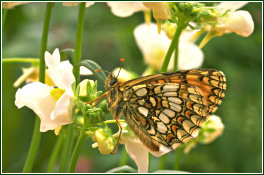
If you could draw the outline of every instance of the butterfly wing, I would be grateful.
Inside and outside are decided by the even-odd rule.
[[[124,105],[123,114],[130,127],[143,143],[149,148],[154,151],[159,151],[160,145],[163,145],[170,149],[174,149],[179,145],[187,142],[198,135],[199,128],[204,121],[214,112],[217,110],[224,96],[224,92],[226,88],[225,77],[221,71],[211,70],[200,70],[180,71],[173,73],[165,73],[148,76],[126,82],[121,86],[123,93]]]

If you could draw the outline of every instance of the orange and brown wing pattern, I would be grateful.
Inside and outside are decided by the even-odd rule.
[[[154,151],[158,151],[161,144],[169,148],[174,149],[180,144],[185,143],[198,135],[199,128],[204,121],[214,112],[215,112],[222,101],[226,87],[226,82],[224,74],[219,71],[206,69],[208,70],[198,70],[180,71],[173,73],[165,73],[148,76],[126,82],[119,88],[123,93],[122,97],[124,101],[123,114],[130,127],[145,145]]]

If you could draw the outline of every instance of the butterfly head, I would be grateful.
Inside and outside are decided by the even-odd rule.
[[[110,90],[118,81],[117,77],[115,76],[111,73],[112,74],[109,74],[105,81],[105,88],[106,90]]]

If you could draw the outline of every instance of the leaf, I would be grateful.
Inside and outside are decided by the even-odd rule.
[[[103,71],[97,72],[94,71],[97,69],[101,70],[102,68],[95,62],[91,60],[84,60],[75,65],[78,66],[83,66],[87,68],[92,71],[94,76],[99,80],[103,81],[103,84],[106,78],[106,76],[104,72]]]
[[[106,173],[117,173],[115,172],[125,171],[131,173],[138,173],[136,172],[138,171],[133,168],[127,165],[123,165],[125,166],[117,167],[107,171]]]
[[[74,51],[76,50],[69,48],[65,49],[64,49],[60,51],[61,61],[68,60],[69,60],[72,65],[73,63],[74,55]]]

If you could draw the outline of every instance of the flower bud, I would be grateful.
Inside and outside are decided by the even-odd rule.
[[[98,148],[101,154],[109,154],[114,151],[115,145],[115,141],[113,137],[112,136],[111,130],[109,129],[104,128],[104,129],[101,128],[96,130],[94,135],[93,138],[94,141],[97,142],[98,146]]]

